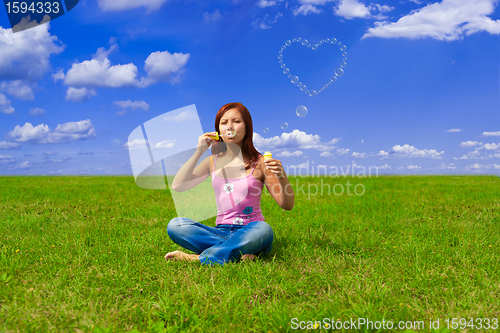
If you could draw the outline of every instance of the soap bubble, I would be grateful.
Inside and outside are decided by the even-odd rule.
[[[278,57],[278,59],[282,59],[283,55],[282,57],[282,54],[279,54]]]
[[[326,83],[322,88],[325,89],[328,87]]]
[[[307,86],[302,84],[302,86],[300,88],[301,91],[305,91],[307,88],[305,87]]]
[[[288,74],[288,78],[291,78],[293,76],[290,74]]]
[[[347,63],[345,62],[343,62],[339,65],[343,68],[345,68],[347,65]]]
[[[335,75],[339,77],[343,75],[344,73],[343,69],[339,68],[338,67],[335,71]]]
[[[333,38],[329,41],[333,44],[335,44],[337,41],[337,39],[335,38]]]
[[[309,90],[306,90],[305,93],[308,94],[309,94]]]
[[[288,128],[288,124],[285,122],[284,121],[281,125],[281,128],[284,130]]]
[[[291,42],[292,41],[289,40],[285,41],[285,45],[288,46],[292,45],[291,44]]]
[[[342,42],[339,41],[337,44],[338,45],[342,45]]]
[[[347,61],[347,57],[344,57],[343,60],[346,61]]]
[[[284,62],[283,61],[281,58],[279,61],[280,64]]]
[[[283,73],[286,74],[290,73],[289,72],[289,70],[290,69],[287,68],[283,69]]]
[[[344,45],[343,44],[340,48],[341,51],[346,51],[347,47]]]
[[[344,56],[347,56],[347,52],[343,52],[342,55],[342,56],[346,57]]]
[[[317,94],[315,90],[310,90],[309,95],[309,96],[313,97]]]
[[[308,48],[312,48],[310,47],[313,45],[309,44],[307,46]]]
[[[266,133],[270,130],[269,129],[268,127],[264,127],[263,130],[264,133]]]
[[[297,40],[297,42],[301,42],[301,38],[299,38],[301,37],[297,38],[296,42]]]
[[[287,67],[286,66],[283,62],[280,67],[283,68]]]
[[[306,116],[308,111],[306,107],[302,105],[301,105],[296,108],[296,112],[297,116],[302,117]]]
[[[291,76],[291,81],[293,84],[297,84],[295,83],[299,82],[299,78],[297,76],[293,76],[292,78]]]
[[[330,40],[331,39],[327,38],[325,40],[326,43],[330,42]]]
[[[312,50],[317,50],[318,49],[318,45],[316,44],[315,43],[312,47]]]
[[[302,45],[304,45],[304,46],[308,44],[308,42],[305,38],[303,41],[302,39]]]
[[[336,76],[332,76],[330,80],[331,83],[332,81],[332,83],[336,81],[337,81],[337,77]]]

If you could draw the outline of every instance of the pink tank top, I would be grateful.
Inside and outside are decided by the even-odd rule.
[[[215,193],[217,209],[216,225],[222,224],[245,225],[251,222],[260,221],[264,221],[260,205],[261,196],[263,188],[263,182],[258,180],[253,176],[253,172],[257,164],[256,162],[250,174],[241,178],[231,178],[225,179],[215,175],[215,167],[217,159],[216,155],[211,175],[212,177],[212,185]]]

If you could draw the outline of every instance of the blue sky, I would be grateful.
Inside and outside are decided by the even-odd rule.
[[[320,0],[269,1],[83,0],[70,12],[47,24],[13,34],[5,10],[0,13],[0,175],[105,174],[132,174],[127,141],[131,132],[147,120],[195,103],[203,131],[212,131],[216,111],[225,103],[238,101],[246,105],[253,117],[255,146],[262,152],[269,150],[287,166],[307,166],[309,173],[320,164],[327,170],[377,167],[380,174],[500,174],[500,2],[491,0],[394,1]],[[310,90],[318,90],[331,79],[341,62],[345,61],[344,74],[315,97],[310,97],[284,74],[279,60]],[[297,117],[295,110],[301,104],[309,110],[305,117]],[[337,43],[333,44],[327,39],[335,38],[347,47],[345,57]],[[294,42],[279,53],[286,41],[300,38],[308,43]],[[177,138],[180,142],[196,144],[196,137]],[[283,122],[289,123],[286,129],[280,128]]]

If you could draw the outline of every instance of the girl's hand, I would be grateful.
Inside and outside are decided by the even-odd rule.
[[[197,150],[201,153],[203,154],[210,146],[213,143],[217,141],[213,139],[212,136],[216,136],[218,134],[215,132],[207,132],[199,137],[198,140],[198,145]]]
[[[276,159],[268,159],[264,161],[266,167],[271,171],[279,178],[283,177],[285,174],[284,169],[280,161]]]

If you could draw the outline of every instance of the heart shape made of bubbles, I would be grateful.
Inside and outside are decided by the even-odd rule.
[[[280,66],[283,70],[283,72],[290,80],[292,84],[296,84],[302,92],[303,91],[310,96],[313,97],[320,93],[328,87],[331,83],[336,82],[338,78],[344,74],[344,69],[347,65],[346,61],[347,59],[347,54],[346,49],[348,48],[335,38],[326,38],[322,40],[316,44],[310,44],[308,40],[299,37],[291,40],[286,40],[284,44],[281,48],[278,55],[279,62]],[[335,70],[334,74],[327,83],[323,85],[324,86],[317,90],[308,90],[306,86],[299,80],[298,76],[291,74],[289,68],[287,68],[283,61],[283,53],[286,49],[288,47],[292,45],[292,43],[298,43],[313,50],[317,50],[322,44],[336,44],[340,46],[340,50],[342,53],[343,58],[339,68]]]

